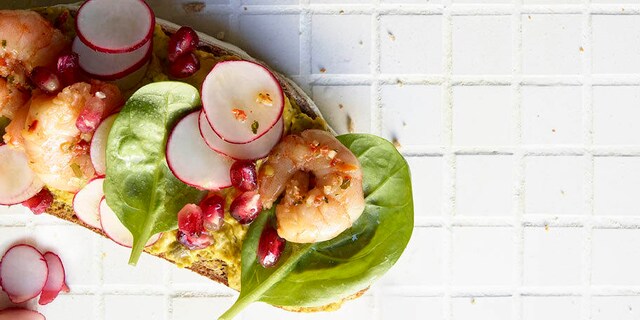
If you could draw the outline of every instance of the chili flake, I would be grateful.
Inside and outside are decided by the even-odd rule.
[[[235,108],[233,109],[232,110],[232,114],[233,112],[235,119],[241,122],[242,122],[246,121],[247,117],[246,112],[240,109]]]
[[[273,106],[273,101],[269,93],[264,93],[260,92],[257,97],[256,100],[256,102],[267,106]]]

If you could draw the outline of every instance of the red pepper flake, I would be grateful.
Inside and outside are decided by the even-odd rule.
[[[247,117],[246,112],[240,109],[235,108],[233,109],[232,110],[232,114],[233,112],[235,119],[241,122],[242,122],[246,121]]]
[[[28,132],[32,132],[36,130],[38,124],[38,120],[34,120],[28,127]]]

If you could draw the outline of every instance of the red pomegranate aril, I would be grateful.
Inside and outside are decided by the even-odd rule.
[[[38,66],[33,69],[30,76],[31,80],[38,88],[47,93],[51,94],[56,93],[62,89],[61,83],[57,75],[46,67]]]
[[[199,205],[203,212],[203,225],[206,230],[211,231],[216,231],[220,229],[224,223],[224,210],[225,200],[221,196],[213,195],[202,200]]]
[[[201,235],[204,231],[203,222],[203,213],[202,209],[198,206],[194,204],[186,204],[178,213],[178,227],[180,231],[191,237],[197,237]]]
[[[42,189],[41,191],[31,198],[23,202],[22,201],[22,205],[30,209],[34,214],[39,215],[46,212],[46,211],[51,205],[53,201],[53,196],[50,191],[46,189]]]
[[[193,29],[189,27],[184,26],[179,29],[169,39],[167,51],[168,55],[168,60],[173,63],[179,57],[186,54],[194,51],[197,47],[199,42],[199,38],[197,34]]]
[[[284,250],[286,244],[286,240],[280,237],[275,229],[269,222],[265,227],[260,237],[257,254],[258,260],[262,266],[266,268],[273,267],[279,260],[281,255]]]
[[[252,191],[248,191],[241,194],[232,201],[230,208],[230,213],[239,223],[244,224],[248,224],[252,222],[257,216],[262,209],[262,204],[260,199],[260,195],[256,192]]]
[[[230,173],[231,181],[232,185],[242,191],[254,191],[257,187],[257,175],[255,163],[250,161],[237,161],[230,167]]]
[[[59,78],[64,86],[67,86],[72,84],[78,82],[80,72],[79,61],[79,56],[75,53],[71,53],[63,55],[58,58],[57,67],[57,73]]]
[[[170,63],[169,68],[169,73],[172,77],[177,78],[185,78],[190,76],[196,73],[200,68],[200,63],[198,58],[195,54],[191,52],[186,54],[179,57],[173,62]]]
[[[215,242],[210,235],[206,232],[196,236],[189,235],[179,230],[178,230],[177,234],[177,238],[179,242],[190,250],[196,250],[203,249],[213,244]]]

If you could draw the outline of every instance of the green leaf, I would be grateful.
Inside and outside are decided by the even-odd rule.
[[[242,249],[242,288],[238,301],[219,319],[231,319],[251,302],[260,301],[280,306],[319,306],[338,301],[368,287],[394,265],[404,250],[411,236],[413,228],[413,204],[410,173],[407,163],[391,143],[379,137],[363,134],[347,134],[337,138],[359,158],[363,171],[366,206],[362,215],[351,227],[332,240],[311,244],[288,243],[277,265],[272,268],[264,268],[258,263],[256,254],[260,235],[265,225],[274,214],[274,210],[263,211],[250,227]]]
[[[204,193],[181,182],[172,174],[166,162],[165,153],[166,144],[169,133],[174,124],[183,116],[200,105],[199,91],[188,84],[177,82],[156,82],[143,87],[131,96],[115,121],[108,138],[107,147],[107,168],[104,186],[106,200],[109,206],[133,235],[134,242],[129,263],[135,265],[148,239],[156,233],[177,229],[177,213],[186,203],[197,203],[203,197]]]

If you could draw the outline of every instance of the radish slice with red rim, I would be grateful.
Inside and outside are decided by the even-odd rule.
[[[282,117],[271,130],[261,137],[246,144],[232,144],[223,140],[213,131],[208,122],[203,112],[199,117],[199,129],[202,137],[206,143],[212,150],[230,157],[236,160],[251,160],[260,159],[266,157],[274,146],[279,142],[282,136],[284,128],[284,122]]]
[[[22,151],[14,148],[9,145],[2,145],[0,148],[0,205],[12,205],[21,203],[31,198],[43,189],[44,185],[29,166],[29,161],[27,155]]]
[[[152,42],[150,41],[144,44],[139,48],[133,51],[125,53],[119,53],[115,54],[98,52],[93,50],[87,46],[77,37],[73,40],[72,48],[73,52],[77,53],[79,57],[79,64],[82,70],[94,78],[107,81],[116,80],[133,73],[146,65],[151,57],[152,47]]]
[[[57,297],[59,293],[65,289],[68,291],[68,288],[65,283],[66,279],[65,270],[61,260],[59,256],[51,252],[46,252],[43,256],[46,261],[49,273],[45,284],[40,296],[38,303],[41,305],[45,305],[53,301]]]
[[[113,114],[102,121],[98,126],[92,138],[90,148],[90,157],[95,170],[98,175],[104,175],[106,172],[106,148],[108,136],[112,126],[117,117],[118,114]]]
[[[99,205],[100,221],[101,225],[104,232],[111,240],[125,247],[131,248],[133,244],[133,234],[124,226],[115,213],[107,204],[105,199],[103,197]],[[149,246],[152,245],[160,238],[161,234],[154,234],[148,241],[145,246]]]
[[[217,190],[231,186],[230,174],[229,173],[233,160],[210,149],[201,137],[198,126],[198,119],[201,111],[195,111],[182,118],[174,127],[167,142],[166,155],[168,166],[176,177],[185,183],[198,188],[209,190]]]
[[[103,188],[104,178],[96,178],[91,181],[76,194],[73,199],[73,208],[76,215],[79,219],[88,225],[95,228],[100,229],[102,228],[100,223],[99,206],[104,194]]]
[[[29,300],[39,295],[44,288],[48,275],[48,268],[45,259],[39,251],[30,245],[21,244],[12,247],[5,253],[0,262],[0,285],[8,295],[11,302],[18,304]]]
[[[124,53],[131,52],[151,41],[155,24],[155,15],[149,6],[143,0],[113,0],[109,1],[97,0],[88,0],[78,10],[76,20],[76,28],[78,36],[90,49],[105,53]]]
[[[244,144],[257,139],[266,134],[281,118],[284,107],[284,96],[281,86],[273,74],[264,67],[256,63],[247,61],[226,61],[217,63],[205,79],[202,86],[202,101],[204,113],[214,132],[224,141],[235,144]]]
[[[46,319],[43,315],[36,311],[20,308],[10,308],[8,309],[0,310],[0,320],[44,320]]]

